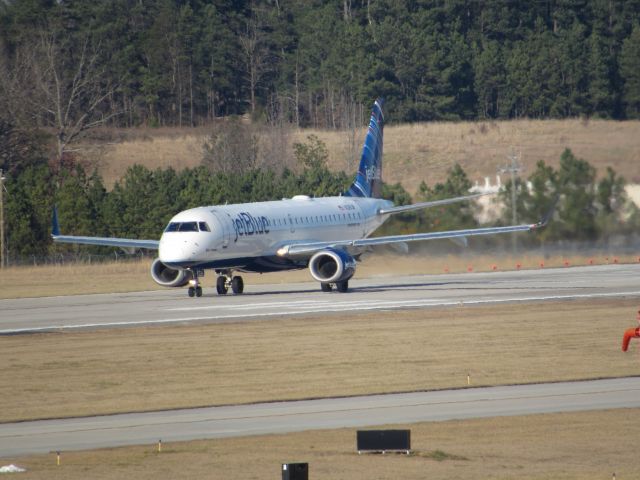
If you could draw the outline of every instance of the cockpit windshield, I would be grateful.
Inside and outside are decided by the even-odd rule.
[[[170,222],[166,228],[164,232],[196,232],[201,231],[210,232],[210,228],[206,222],[197,222]]]

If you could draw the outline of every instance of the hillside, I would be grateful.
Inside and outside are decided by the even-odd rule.
[[[572,120],[522,120],[487,122],[427,123],[392,125],[385,127],[384,180],[391,183],[399,182],[413,194],[422,180],[431,185],[444,179],[448,168],[459,162],[472,180],[482,182],[485,176],[494,177],[498,168],[506,163],[510,151],[520,152],[525,176],[530,175],[539,159],[557,167],[562,150],[569,147],[577,157],[587,160],[602,174],[609,165],[631,183],[640,183],[640,121]],[[194,129],[132,129],[95,135],[85,152],[85,157],[95,162],[108,185],[112,185],[123,173],[128,166],[137,163],[153,168],[171,167],[178,169],[199,166],[202,154],[202,144],[207,134],[207,128]],[[331,169],[353,172],[366,130],[359,130],[352,145],[353,132],[303,129],[279,132],[280,144],[278,155],[286,165],[293,165],[292,143],[305,141],[308,135],[317,135],[329,148]]]

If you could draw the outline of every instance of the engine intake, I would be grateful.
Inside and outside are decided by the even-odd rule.
[[[331,283],[340,282],[348,280],[354,275],[356,267],[356,262],[354,258],[346,252],[332,249],[327,249],[315,253],[311,258],[309,262],[309,269],[312,276],[315,280],[325,283]]]
[[[184,270],[180,270],[171,268],[162,263],[157,257],[151,265],[150,273],[153,280],[160,285],[167,287],[181,287],[187,284],[192,278],[191,272]]]

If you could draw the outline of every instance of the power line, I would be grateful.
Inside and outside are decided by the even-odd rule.
[[[0,171],[0,269],[4,268],[6,264],[5,245],[4,218],[4,192],[5,188],[4,185],[5,177],[1,168]]]
[[[512,225],[517,225],[517,211],[516,200],[517,202],[516,193],[515,175],[523,172],[523,167],[520,161],[520,153],[516,154],[512,146],[509,156],[507,157],[510,161],[510,163],[498,169],[498,173],[509,173],[511,178],[511,198],[512,220]],[[514,256],[517,252],[517,236],[515,232],[511,234],[512,242],[512,248]]]

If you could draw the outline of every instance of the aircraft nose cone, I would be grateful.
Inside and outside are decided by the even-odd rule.
[[[203,251],[198,242],[190,239],[182,238],[168,238],[164,235],[161,239],[159,247],[159,258],[164,263],[183,264],[199,260]]]

